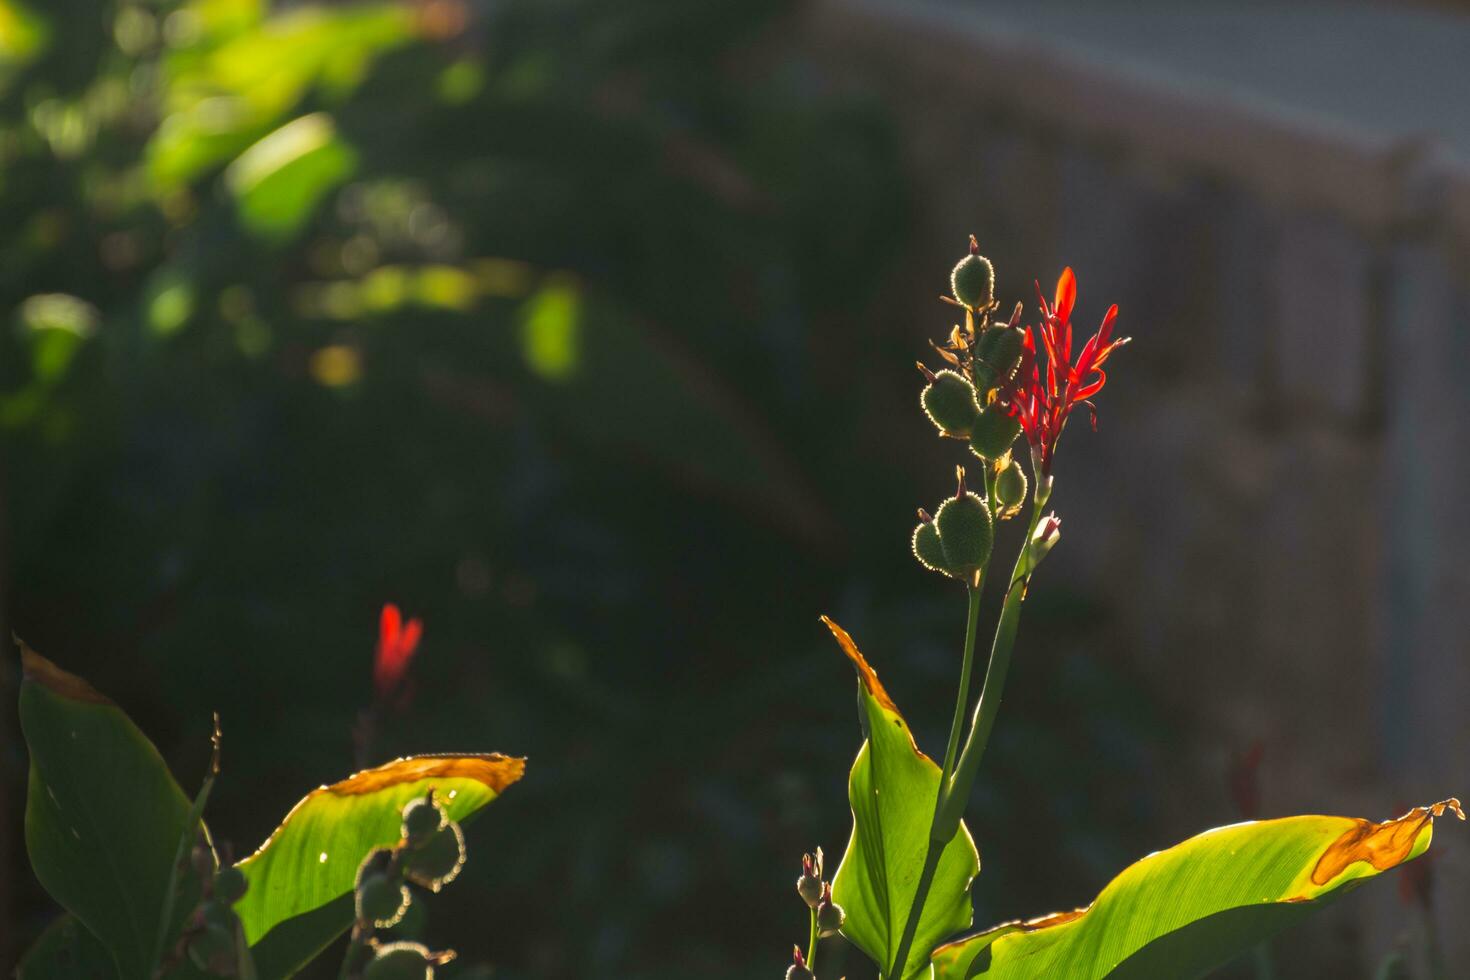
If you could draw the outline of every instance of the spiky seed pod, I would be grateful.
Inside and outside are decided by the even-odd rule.
[[[968,437],[975,422],[981,411],[974,388],[967,378],[952,370],[943,370],[934,375],[932,381],[922,390],[921,403],[925,412],[941,433],[964,437]]]
[[[987,563],[993,543],[992,519],[988,505],[982,498],[971,492],[963,492],[946,500],[937,511],[935,522],[947,565],[954,574],[967,577],[979,571]]]
[[[916,527],[912,537],[912,548],[915,558],[927,569],[952,577],[956,574],[950,569],[941,544],[938,531],[933,521],[923,521]]]
[[[457,822],[449,821],[420,845],[409,850],[404,857],[405,874],[410,881],[435,892],[457,877],[465,861],[465,848],[463,834]]]
[[[958,262],[951,272],[951,288],[955,299],[968,308],[981,310],[988,309],[994,304],[994,272],[992,264],[986,257],[979,255],[976,239],[970,236],[970,253]]]
[[[356,889],[356,916],[359,921],[368,921],[378,928],[388,928],[397,924],[408,910],[411,900],[409,890],[400,880],[385,874],[371,872],[360,877]]]
[[[411,844],[421,843],[445,825],[446,816],[431,795],[410,801],[402,810],[401,836]]]
[[[1020,422],[1010,416],[1007,408],[993,401],[977,418],[970,435],[970,448],[975,455],[987,460],[996,460],[1008,451],[1021,430]]]
[[[1018,513],[1026,496],[1028,483],[1021,466],[1015,459],[1008,459],[1005,466],[998,472],[995,482],[995,498],[1001,508],[1000,517],[1005,520]]]
[[[379,946],[373,959],[368,963],[363,972],[363,980],[432,980],[434,973],[433,966],[435,958],[425,946],[405,941]]]
[[[1003,380],[1009,380],[1013,375],[1022,355],[1024,336],[1023,330],[1004,324],[989,326],[979,334],[975,345],[976,377],[977,385],[986,391]]]
[[[228,867],[221,870],[214,876],[213,887],[214,895],[220,900],[229,904],[233,904],[243,897],[248,888],[248,882],[243,873],[237,867]]]

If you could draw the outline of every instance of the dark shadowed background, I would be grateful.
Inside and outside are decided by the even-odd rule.
[[[412,707],[389,723],[378,754],[494,749],[530,758],[528,776],[469,829],[469,865],[417,928],[510,978],[779,977],[807,919],[791,887],[802,851],[821,844],[836,863],[850,827],[844,780],[858,741],[852,674],[816,618],[827,612],[853,632],[931,753],[942,748],[963,625],[963,590],[922,570],[907,553],[914,512],[950,490],[956,454],[919,414],[914,361],[954,320],[937,298],[971,231],[996,263],[1005,308],[1073,264],[1084,325],[1116,300],[1135,343],[1112,360],[1096,435],[1077,423],[1062,442],[1055,496],[1065,538],[1033,586],[1000,725],[969,813],[985,867],[974,889],[977,926],[1082,905],[1127,862],[1213,824],[1302,811],[1384,816],[1470,788],[1470,702],[1469,504],[1470,228],[1470,22],[1452,6],[900,3],[896,0],[446,0],[271,4],[263,0],[0,0],[0,626],[117,699],[153,737],[186,788],[203,776],[212,709],[224,718],[224,770],[208,815],[215,836],[248,853],[304,792],[352,770],[352,723],[369,699],[377,610],[389,600],[426,621]],[[1436,932],[1452,964],[1467,962],[1470,847],[1445,824],[1424,902],[1380,886],[1271,950],[1286,977],[1415,976]],[[56,911],[27,869],[21,827],[27,761],[12,712],[16,660],[0,664],[0,962],[5,970]],[[823,980],[871,976],[852,952],[823,957]]]

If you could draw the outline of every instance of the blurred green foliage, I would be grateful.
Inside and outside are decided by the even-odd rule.
[[[845,772],[858,743],[849,673],[815,618],[832,611],[857,634],[883,675],[920,730],[947,717],[962,597],[929,581],[906,554],[913,506],[949,483],[917,409],[909,363],[946,314],[885,309],[908,232],[902,152],[883,114],[782,41],[799,22],[785,0],[509,0],[267,4],[264,0],[0,0],[0,440],[4,625],[112,694],[154,735],[187,789],[208,758],[210,709],[224,716],[225,773],[215,791],[215,835],[248,852],[291,802],[351,763],[351,725],[367,700],[376,610],[389,599],[427,621],[414,706],[385,732],[384,754],[488,748],[531,756],[533,777],[469,835],[478,860],[456,897],[414,928],[509,977],[774,976],[805,927],[788,893],[800,853],[819,843],[837,854],[846,835]],[[1006,720],[975,826],[987,864],[976,902],[1042,911],[1089,894],[1139,846],[1077,828],[1147,822],[1119,769],[1143,768],[1146,713],[1127,684],[1071,642],[1098,617],[1085,602],[1038,603],[1037,643],[1058,652],[1016,667],[1016,713]],[[52,914],[28,874],[10,875],[16,937],[36,936]],[[1021,820],[1039,829],[1009,862],[990,862],[991,830]],[[4,808],[19,813],[23,759],[7,740]],[[1102,741],[1108,753],[1078,760],[1073,747]]]

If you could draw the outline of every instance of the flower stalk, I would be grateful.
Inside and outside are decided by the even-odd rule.
[[[1009,444],[1024,432],[1031,462],[1031,514],[999,612],[981,691],[962,744],[961,736],[969,703],[983,577],[989,562],[989,547],[969,565],[959,560],[951,544],[958,536],[922,510],[913,540],[915,556],[927,568],[967,582],[967,623],[955,711],[946,748],[925,857],[903,933],[884,974],[889,980],[903,980],[919,925],[943,851],[956,834],[998,715],[1030,577],[1059,537],[1059,519],[1043,512],[1052,492],[1052,465],[1057,444],[1071,410],[1081,404],[1096,416],[1090,398],[1105,385],[1104,362],[1126,339],[1111,336],[1118,309],[1111,306],[1096,333],[1084,343],[1074,363],[1071,315],[1077,292],[1072,269],[1063,271],[1050,304],[1038,291],[1042,319],[1037,331],[1019,328],[1020,305],[1007,324],[991,323],[990,315],[996,305],[989,289],[961,290],[959,272],[980,268],[973,236],[970,255],[957,266],[953,302],[966,310],[965,328],[955,327],[946,346],[933,345],[951,368],[937,375],[920,366],[930,384],[920,401],[943,437],[970,435],[970,450],[984,462],[984,529],[1019,512],[1027,487],[1020,472],[1010,474],[1002,496],[998,476],[1013,464]],[[957,498],[966,497],[962,468]],[[986,261],[984,268],[993,284],[993,270]]]

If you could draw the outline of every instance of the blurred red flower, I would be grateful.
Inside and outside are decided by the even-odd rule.
[[[1127,342],[1129,338],[1112,339],[1112,329],[1119,310],[1115,303],[1108,310],[1098,331],[1084,343],[1076,361],[1072,363],[1073,333],[1070,317],[1077,297],[1074,273],[1069,266],[1060,276],[1050,305],[1036,285],[1043,318],[1038,330],[1046,356],[1044,376],[1032,327],[1026,327],[1022,358],[1010,396],[1012,411],[1030,442],[1041,476],[1050,475],[1052,455],[1071,410],[1078,404],[1087,405],[1096,427],[1096,409],[1089,399],[1102,389],[1107,378],[1101,368],[1113,351]]]
[[[379,702],[385,705],[393,701],[402,687],[405,675],[415,654],[422,632],[422,622],[416,617],[405,622],[398,607],[393,603],[384,604],[381,612],[373,675],[375,690]]]

